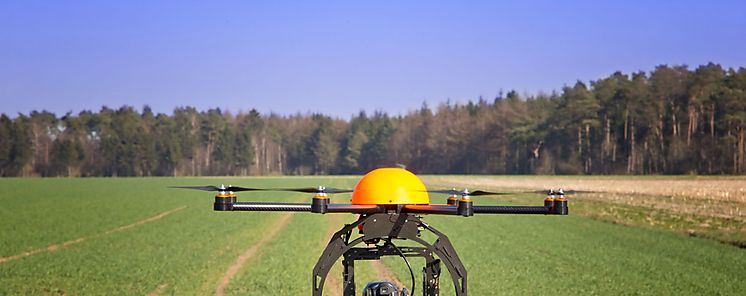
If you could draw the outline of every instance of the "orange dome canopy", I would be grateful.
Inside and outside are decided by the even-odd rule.
[[[367,173],[357,184],[352,195],[352,204],[361,205],[409,204],[429,204],[429,198],[424,185],[418,177],[412,173],[404,169],[398,168],[380,168]]]

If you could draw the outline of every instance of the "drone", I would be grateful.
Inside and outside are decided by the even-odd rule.
[[[494,192],[479,190],[428,190],[416,175],[402,168],[377,168],[364,175],[353,189],[343,189],[326,187],[286,188],[253,188],[234,186],[172,186],[176,188],[216,191],[213,209],[217,211],[248,211],[332,213],[348,213],[359,214],[358,220],[344,226],[332,236],[313,269],[312,280],[312,296],[321,296],[327,275],[338,259],[342,257],[343,273],[343,295],[352,296],[356,293],[354,269],[356,260],[378,260],[385,256],[401,256],[409,269],[412,280],[411,291],[390,282],[369,282],[363,290],[363,296],[377,296],[381,295],[404,296],[414,295],[416,285],[414,273],[407,258],[422,257],[426,260],[422,272],[422,296],[435,296],[440,294],[441,263],[445,266],[452,280],[457,296],[467,296],[467,272],[456,251],[447,236],[422,220],[424,215],[432,214],[469,217],[478,214],[509,214],[568,215],[568,201],[563,190],[529,191],[533,193],[547,193],[543,206],[475,205],[472,196],[509,195],[515,193]],[[244,191],[288,191],[314,194],[310,203],[254,202],[239,202],[235,193]],[[331,204],[329,194],[352,193],[351,204]],[[429,194],[443,194],[449,196],[445,204],[430,204]],[[410,239],[423,247],[398,247],[395,242]],[[429,232],[437,238],[432,243],[422,237],[422,232]]]

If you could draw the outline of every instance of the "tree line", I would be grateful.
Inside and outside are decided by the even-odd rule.
[[[658,66],[651,72],[614,73],[604,78],[586,83],[580,81],[557,92],[523,96],[513,90],[489,100],[483,98],[463,104],[446,102],[432,108],[424,105],[418,110],[394,117],[380,111],[370,114],[362,112],[346,121],[321,114],[263,115],[254,110],[234,114],[217,109],[199,111],[191,107],[178,107],[170,114],[156,114],[147,106],[140,111],[128,106],[112,109],[104,107],[98,112],[86,111],[60,116],[44,111],[10,117],[4,114],[0,115],[0,176],[161,176],[315,174],[358,174],[383,166],[404,166],[417,173],[448,174],[742,174],[746,168],[746,68],[729,69],[710,63],[691,70],[686,66]]]

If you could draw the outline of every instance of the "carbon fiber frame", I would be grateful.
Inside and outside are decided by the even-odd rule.
[[[394,253],[385,250],[379,251],[374,248],[353,248],[362,242],[372,246],[382,240],[390,243],[393,239],[411,240],[421,244],[425,248],[417,248],[413,250],[424,250],[422,255],[428,262],[425,267],[425,276],[439,277],[440,268],[432,254],[436,254],[441,262],[445,265],[449,272],[454,285],[457,296],[467,296],[467,273],[456,252],[446,235],[440,232],[411,214],[377,213],[369,215],[363,215],[358,221],[346,225],[333,236],[313,269],[312,290],[314,296],[322,296],[324,283],[328,273],[338,259],[344,255],[343,264],[345,268],[344,281],[344,296],[351,296],[355,295],[354,272],[354,260],[359,259],[374,260],[381,256],[394,255]],[[437,296],[439,291],[439,281],[430,281],[426,277],[425,282],[433,282],[423,287],[427,296]],[[432,244],[420,238],[420,229],[430,231],[438,238]],[[362,225],[361,237],[352,238],[353,231]],[[365,252],[369,255],[359,255]],[[378,249],[385,249],[385,245]]]

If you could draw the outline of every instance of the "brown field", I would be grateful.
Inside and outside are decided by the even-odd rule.
[[[550,188],[558,188],[593,192],[570,196],[572,213],[610,222],[636,226],[664,228],[694,236],[702,236],[741,246],[746,245],[746,177],[653,176],[649,177],[629,176],[471,176],[467,177],[453,176],[428,176],[423,178],[429,186],[462,187],[510,191],[536,190]],[[512,201],[520,201],[520,197]]]
[[[423,179],[432,183],[447,183],[460,184],[464,186],[488,186],[500,188],[537,189],[559,188],[617,193],[655,195],[662,195],[678,197],[688,197],[697,199],[727,201],[746,203],[746,176],[730,177],[661,177],[595,176],[591,177],[585,176],[471,176],[467,177],[449,176],[428,176]]]

